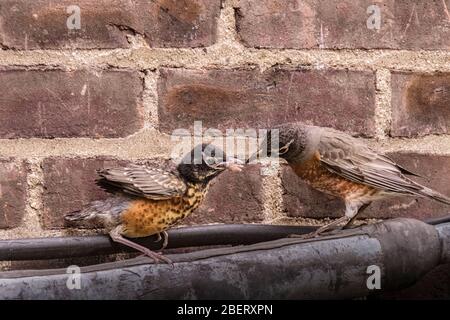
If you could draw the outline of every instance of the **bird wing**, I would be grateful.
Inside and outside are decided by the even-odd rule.
[[[102,179],[102,182],[114,187],[125,193],[154,200],[162,200],[182,196],[185,192],[187,188],[186,184],[176,175],[170,172],[156,168],[152,168],[145,166],[131,165],[126,167],[106,169],[97,171],[99,175]]]
[[[403,175],[408,174],[417,175],[400,166],[387,156],[378,154],[358,140],[344,133],[329,129],[327,129],[322,132],[318,148],[321,163],[330,171],[349,180],[356,182],[389,192],[406,194],[423,195],[422,189],[425,188]]]

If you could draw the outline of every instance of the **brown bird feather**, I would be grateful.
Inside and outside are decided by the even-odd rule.
[[[372,201],[394,196],[416,196],[429,198],[450,205],[450,198],[437,192],[410,179],[406,175],[420,176],[401,166],[385,155],[375,152],[360,140],[352,137],[346,133],[329,128],[306,125],[300,122],[279,125],[270,130],[267,139],[262,143],[268,145],[269,155],[275,153],[286,160],[298,176],[302,178],[313,187],[321,191],[341,198],[345,201],[346,207],[345,217],[319,229],[314,236],[319,234],[342,222],[347,222],[346,227],[350,226],[356,218]],[[279,146],[271,146],[272,136],[278,134],[279,139]],[[253,159],[255,155],[249,158]]]

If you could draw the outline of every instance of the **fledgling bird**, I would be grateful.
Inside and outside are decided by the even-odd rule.
[[[135,249],[152,258],[157,262],[160,260],[169,263],[171,262],[161,254],[154,252],[126,238],[134,238],[145,237],[157,234],[160,241],[161,233],[165,234],[163,248],[167,245],[167,235],[166,230],[191,213],[199,206],[208,190],[209,183],[227,168],[239,172],[239,160],[230,157],[223,161],[223,150],[210,144],[200,144],[186,154],[176,168],[171,170],[164,168],[135,165],[119,168],[106,169],[98,171],[100,178],[99,183],[112,187],[119,193],[105,200],[93,202],[81,211],[74,212],[66,215],[65,219],[71,226],[98,227],[107,229],[113,241],[120,243]]]
[[[344,222],[344,228],[351,226],[359,214],[370,205],[372,201],[395,196],[414,196],[430,198],[450,205],[450,198],[443,195],[410,179],[406,175],[419,176],[404,168],[385,155],[375,152],[361,141],[343,132],[328,128],[308,125],[298,122],[279,125],[270,130],[263,144],[267,146],[268,155],[278,155],[285,160],[297,175],[314,188],[320,191],[343,199],[346,207],[345,216],[333,222],[322,227],[307,237],[314,237]],[[275,133],[274,129],[279,131],[279,149],[271,148],[272,133]],[[255,155],[248,159],[253,160]]]

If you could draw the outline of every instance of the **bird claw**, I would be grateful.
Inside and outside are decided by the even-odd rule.
[[[320,236],[320,233],[313,232],[311,233],[299,235],[297,234],[292,234],[287,237],[289,238],[297,238],[306,240],[316,238]]]
[[[162,239],[161,235],[159,232],[157,235],[157,239],[154,241],[155,243],[161,241]]]
[[[162,246],[160,250],[164,250],[168,245],[168,236],[167,232],[163,231],[163,232],[157,234],[157,238],[154,242],[156,243],[161,241],[163,238],[161,235],[162,234],[164,234],[164,239]]]

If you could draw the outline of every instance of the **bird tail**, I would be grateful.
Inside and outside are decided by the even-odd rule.
[[[127,209],[129,205],[129,201],[119,197],[114,197],[105,200],[92,202],[84,209],[66,214],[64,218],[67,226],[74,227],[101,228],[111,225],[118,224],[120,220],[120,216],[123,211]]]
[[[421,195],[427,197],[445,204],[450,205],[450,198],[444,195],[429,188],[426,188],[426,187],[421,190],[420,191]]]
[[[64,216],[64,219],[67,221],[78,221],[83,219],[83,217],[82,210],[77,210],[79,211],[76,211],[69,213]]]
[[[64,216],[64,219],[69,222],[77,222],[87,220],[91,218],[95,215],[96,212],[89,209],[91,209],[90,207],[85,209],[76,211],[69,213]]]
[[[101,228],[103,225],[100,220],[100,212],[97,211],[95,205],[91,205],[81,210],[76,211],[69,213],[64,216],[66,226],[70,227],[85,228]]]

